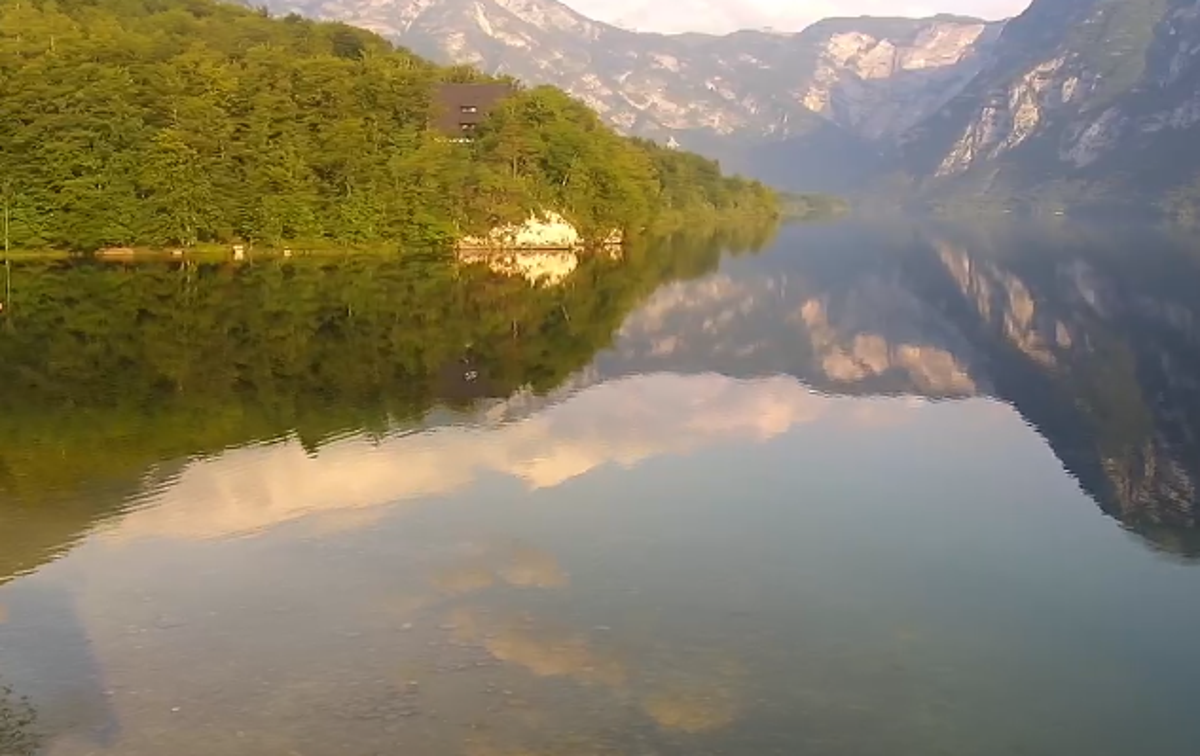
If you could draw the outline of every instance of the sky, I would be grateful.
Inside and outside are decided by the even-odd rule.
[[[772,27],[780,31],[797,31],[817,20],[831,16],[875,15],[880,16],[927,16],[939,13],[952,13],[997,19],[1016,15],[1029,5],[1028,0],[826,0],[564,0],[566,4],[592,18],[640,30],[667,32],[693,31],[723,33],[745,28]]]

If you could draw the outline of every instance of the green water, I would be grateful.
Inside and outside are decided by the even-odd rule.
[[[437,258],[278,260],[241,265],[14,263],[12,300],[0,325],[0,754],[253,754],[678,755],[1189,754],[1200,739],[1194,704],[1200,694],[1200,541],[1197,537],[1200,407],[1200,244],[1158,231],[1058,226],[954,228],[844,224],[711,239],[680,237],[623,256],[550,261],[566,275],[552,285]]]

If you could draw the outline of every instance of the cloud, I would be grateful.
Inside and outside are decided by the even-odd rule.
[[[566,0],[567,4],[589,17],[635,29],[670,33],[689,31],[724,33],[739,29],[771,27],[783,31],[797,31],[822,18],[859,15],[924,17],[943,12],[997,19],[1015,15],[1028,6],[1030,0],[945,0],[939,3],[897,3],[885,0],[672,0],[668,3],[661,0]]]

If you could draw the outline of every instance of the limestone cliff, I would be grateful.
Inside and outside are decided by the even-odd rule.
[[[1200,5],[1196,0],[1036,0],[1026,13],[1009,23],[995,45],[990,62],[936,117],[925,121],[904,138],[907,170],[935,190],[972,193],[999,198],[1010,197],[1042,203],[1129,202],[1143,199],[1160,200],[1195,183],[1200,157],[1193,148],[1200,122]]]
[[[739,168],[768,173],[787,155],[786,174],[767,178],[799,179],[809,189],[874,171],[895,138],[932,113],[968,83],[984,63],[1002,25],[946,15],[920,20],[879,18],[829,19],[797,33],[744,31],[722,36],[697,34],[667,35],[633,32],[586,18],[555,0],[267,0],[272,11],[346,21],[375,31],[436,60],[473,64],[488,72],[510,74],[533,84],[555,84],[583,100],[621,131],[675,143],[732,161]]]
[[[728,166],[790,189],[848,191],[902,187],[905,197],[1005,200],[1056,206],[1082,202],[1167,204],[1200,217],[1200,155],[1194,150],[1200,122],[1200,0],[1035,0],[1025,13],[1005,24],[958,17],[828,19],[796,33],[748,30],[726,35],[638,33],[586,18],[556,0],[266,0],[272,11],[343,20],[375,30],[434,59],[474,64],[487,71],[559,86],[591,105],[618,129],[722,158]]]

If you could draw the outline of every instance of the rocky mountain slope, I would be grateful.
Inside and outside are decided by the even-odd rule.
[[[929,186],[950,190],[1055,203],[1124,201],[1134,196],[1168,198],[1191,185],[1200,165],[1200,153],[1194,149],[1200,117],[1200,6],[1196,0],[1036,0],[1027,12],[1009,23],[996,43],[986,66],[934,117],[927,120],[903,139],[907,171]]]
[[[983,67],[1003,25],[944,15],[923,20],[874,18],[830,19],[793,34],[749,30],[723,36],[695,34],[669,35],[633,32],[586,18],[555,0],[266,0],[271,11],[340,20],[371,29],[436,60],[469,63],[493,73],[508,73],[528,82],[556,84],[585,101],[621,130],[704,151],[749,169],[778,165],[778,155],[787,155],[785,175],[773,178],[804,177],[810,188],[840,183],[877,171],[880,158],[897,138],[952,99]]]
[[[1004,24],[945,15],[919,20],[876,18],[829,19],[795,34],[748,30],[727,35],[637,33],[591,20],[555,0],[266,0],[273,11],[340,19],[378,31],[435,59],[471,63],[489,71],[509,73],[528,82],[555,84],[582,98],[623,131],[679,144],[723,159],[730,166],[788,188],[853,191],[864,188],[966,202],[1006,200],[1038,205],[1151,202],[1194,213],[1200,206],[1200,154],[1194,147],[1200,120],[1200,0],[1035,0],[1025,13]]]

